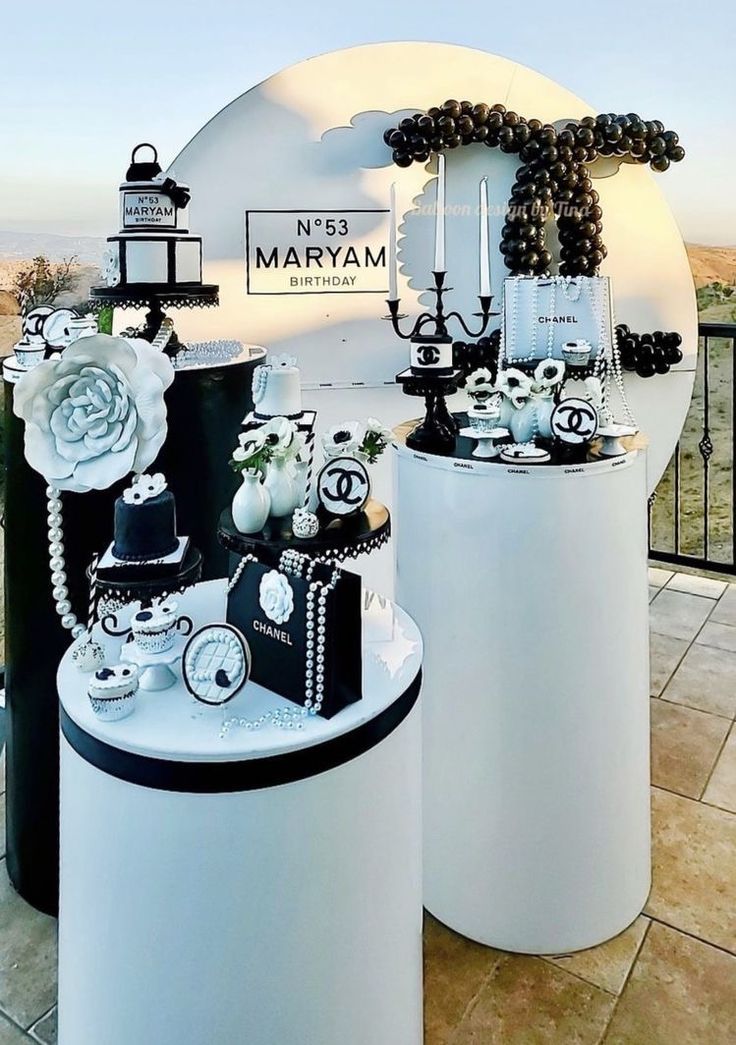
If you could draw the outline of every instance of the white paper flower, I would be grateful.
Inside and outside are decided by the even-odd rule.
[[[333,457],[345,454],[350,455],[357,451],[363,441],[366,429],[364,424],[356,420],[337,423],[330,428],[322,437],[323,450],[326,457]]]
[[[294,609],[294,594],[288,580],[283,574],[275,570],[271,570],[263,575],[260,582],[259,591],[259,603],[267,618],[277,624],[282,624],[288,621]]]
[[[54,487],[81,493],[94,489],[105,489],[131,472],[143,472],[155,459],[165,439],[167,430],[164,390],[173,382],[174,372],[170,359],[145,341],[98,334],[72,343],[59,358],[44,361],[21,377],[14,389],[14,413],[25,421],[25,452],[28,462]]]
[[[559,360],[551,359],[543,359],[538,364],[534,373],[534,380],[533,391],[538,392],[549,391],[561,383],[564,378],[566,370],[565,363]]]
[[[135,477],[131,486],[123,492],[123,500],[130,504],[139,504],[161,494],[167,487],[167,483],[163,473],[156,473],[152,475],[141,474]]]
[[[497,390],[510,399],[514,407],[520,409],[531,394],[532,382],[530,378],[520,370],[516,368],[509,368],[500,372]]]
[[[109,287],[117,286],[120,282],[120,268],[118,251],[111,248],[106,250],[103,256],[102,267],[101,272],[104,283]]]

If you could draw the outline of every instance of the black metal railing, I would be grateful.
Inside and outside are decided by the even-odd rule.
[[[736,425],[736,323],[704,323],[699,324],[700,345],[693,397],[680,439],[666,471],[649,502],[649,555],[651,560],[727,574],[736,574],[736,481],[734,469],[734,452]]]

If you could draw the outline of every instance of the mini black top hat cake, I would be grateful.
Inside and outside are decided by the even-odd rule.
[[[174,553],[179,547],[176,530],[176,510],[173,493],[166,488],[166,481],[162,473],[136,476],[131,487],[116,499],[114,511],[114,541],[111,552],[117,559],[132,562],[143,562],[163,558]]]

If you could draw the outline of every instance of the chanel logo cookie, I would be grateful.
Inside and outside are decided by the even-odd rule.
[[[367,470],[363,463],[351,457],[338,457],[329,461],[319,473],[317,481],[317,493],[320,504],[329,513],[338,516],[344,516],[362,509],[369,498],[370,484]]]
[[[552,433],[564,443],[576,445],[589,441],[594,437],[598,427],[598,413],[590,402],[577,398],[569,398],[561,401],[557,406],[552,414],[550,422]]]

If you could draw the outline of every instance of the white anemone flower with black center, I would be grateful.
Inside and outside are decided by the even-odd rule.
[[[285,454],[290,448],[297,431],[296,425],[285,417],[273,417],[257,431],[263,434],[265,447],[270,450],[272,454]]]
[[[365,425],[357,420],[341,422],[331,427],[322,437],[323,450],[326,457],[335,457],[345,454],[350,455],[355,453],[361,446],[365,433]]]
[[[466,389],[471,398],[478,401],[483,401],[490,398],[495,391],[491,372],[486,368],[478,368],[469,375],[466,380]]]
[[[264,448],[266,444],[266,437],[261,428],[243,432],[239,437],[239,446],[233,451],[233,460],[240,462],[245,462],[250,460],[260,453]]]
[[[378,419],[374,417],[368,417],[365,426],[366,433],[374,435],[379,438],[388,443],[393,441],[393,432]]]
[[[532,388],[531,378],[522,371],[514,367],[503,370],[500,374],[496,390],[510,399],[515,408],[520,409],[531,394]]]
[[[565,364],[562,360],[548,359],[543,359],[538,363],[534,373],[533,391],[536,393],[543,393],[548,392],[559,385],[563,380],[565,375]]]

